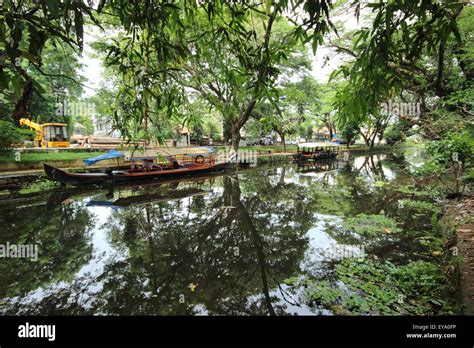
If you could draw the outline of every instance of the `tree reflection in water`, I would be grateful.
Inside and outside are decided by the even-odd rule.
[[[305,212],[303,201],[297,190],[290,189],[280,180],[273,186],[267,175],[259,175],[246,179],[228,176],[219,179],[222,190],[211,190],[208,195],[157,204],[152,203],[126,210],[115,212],[110,222],[110,236],[115,247],[126,246],[130,253],[130,260],[122,271],[112,270],[104,285],[106,293],[119,294],[112,308],[108,307],[106,312],[165,314],[196,314],[203,310],[209,314],[284,314],[284,303],[279,302],[283,297],[277,298],[270,294],[271,289],[277,288],[280,282],[298,270],[299,263],[303,258],[308,241],[305,235],[310,223],[309,212]],[[142,299],[147,296],[151,298],[139,308],[132,306],[130,301]],[[198,285],[193,293],[188,287],[190,283]],[[133,283],[124,286],[123,279]],[[125,292],[114,291],[120,286]],[[116,307],[117,303],[123,304],[121,308]],[[243,180],[244,194],[241,186]]]
[[[308,244],[306,233],[311,224],[311,213],[305,208],[303,190],[294,184],[284,184],[285,170],[264,169],[257,173],[213,178],[213,183],[194,183],[205,190],[207,194],[134,204],[123,209],[109,210],[105,224],[95,224],[94,228],[104,230],[110,247],[116,251],[115,256],[104,260],[103,269],[80,272],[63,284],[54,277],[49,277],[45,284],[47,290],[40,296],[32,296],[23,302],[23,312],[34,314],[95,314],[99,313],[120,314],[257,314],[264,315],[284,314],[288,297],[279,283],[297,271]],[[160,185],[159,190],[171,196],[180,190],[182,185],[175,183],[171,185]],[[94,207],[85,207],[99,194],[95,193],[90,199],[74,205],[83,212],[94,211]],[[49,213],[54,222],[69,206],[64,203]],[[67,216],[75,221],[75,229],[85,231],[77,213],[69,212]],[[152,185],[138,193],[142,196],[156,197],[157,188]],[[4,307],[8,314],[20,310],[12,305]],[[63,232],[64,222],[58,221],[54,228]],[[65,265],[64,259],[55,259],[54,264]],[[70,279],[78,271],[67,269]],[[83,223],[93,224],[92,214]],[[74,261],[85,263],[87,259],[77,257]],[[107,191],[105,198],[118,198]],[[83,252],[91,255],[91,249],[82,248]],[[48,222],[42,221],[38,224],[52,226]],[[23,225],[22,230],[32,230]],[[197,284],[192,290],[190,284]]]
[[[363,243],[367,253],[395,260],[415,251],[411,230],[423,228],[406,219],[406,212],[398,208],[398,201],[407,195],[397,188],[413,183],[409,177],[396,169],[405,162],[386,160],[382,154],[366,157],[359,157],[349,163],[337,162],[315,164],[310,168],[285,167],[244,170],[233,176],[220,176],[167,183],[154,183],[103,190],[94,188],[57,192],[46,202],[27,207],[1,206],[0,221],[6,228],[1,240],[19,243],[40,243],[40,262],[34,263],[28,260],[5,260],[1,265],[0,281],[1,311],[6,314],[108,314],[191,315],[195,314],[228,315],[236,314],[279,315],[297,312],[309,313],[313,310],[294,301],[301,296],[283,284],[285,279],[304,274],[323,278],[333,273],[335,262],[315,262],[314,251],[323,240],[341,244]],[[343,219],[361,214],[381,214],[398,221],[408,221],[399,227],[405,232],[391,238],[367,237],[355,239],[351,232],[340,228]]]
[[[1,313],[19,313],[28,312],[29,301],[36,296],[35,291],[52,283],[63,282],[70,282],[81,267],[92,258],[92,247],[90,231],[93,225],[93,215],[80,204],[72,202],[68,204],[62,205],[51,214],[45,214],[45,205],[24,205],[0,210],[0,224],[3,228],[0,240],[0,244],[36,244],[38,248],[38,261],[32,261],[27,258],[16,258],[2,259],[0,263],[0,297],[4,299],[9,298],[13,301],[3,301],[0,307]],[[39,306],[34,310],[49,312],[57,306],[54,300],[43,308]],[[31,292],[33,296],[26,296]]]

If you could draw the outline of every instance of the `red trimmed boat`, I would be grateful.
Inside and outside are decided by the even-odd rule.
[[[130,163],[128,169],[107,169],[100,172],[84,172],[70,173],[44,163],[44,170],[47,176],[52,180],[68,185],[102,184],[143,180],[186,176],[221,171],[228,167],[230,163],[222,162],[217,162],[212,148],[202,147],[195,148],[181,148],[135,151],[124,154],[114,150],[106,154],[90,159],[83,161],[87,164],[92,164],[102,160],[123,157]]]

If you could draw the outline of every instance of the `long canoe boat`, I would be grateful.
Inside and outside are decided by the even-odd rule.
[[[188,149],[179,149],[179,151],[153,150],[148,150],[125,155],[115,150],[92,159],[84,160],[85,164],[91,164],[101,160],[116,158],[123,156],[131,163],[128,169],[113,170],[111,169],[100,172],[84,172],[70,173],[54,167],[45,163],[44,170],[47,176],[52,180],[68,185],[76,185],[117,183],[144,180],[164,178],[170,178],[202,174],[221,171],[227,168],[229,164],[225,162],[217,163],[214,158],[212,149],[204,148],[192,148]]]
[[[166,178],[201,174],[224,170],[228,165],[224,163],[209,166],[200,166],[198,167],[173,169],[158,171],[140,172],[127,170],[121,171],[113,171],[106,173],[68,173],[62,170],[44,163],[44,170],[47,176],[52,180],[68,185],[99,184],[132,181],[148,179]]]

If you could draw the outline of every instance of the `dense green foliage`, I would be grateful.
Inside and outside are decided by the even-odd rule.
[[[339,2],[303,0],[295,1],[180,2],[105,0],[94,3],[61,1],[25,1],[20,4],[10,0],[5,0],[0,12],[0,106],[2,120],[29,117],[41,121],[82,122],[89,128],[82,115],[58,108],[58,103],[80,101],[94,103],[98,114],[114,125],[124,137],[134,143],[142,139],[153,142],[171,138],[174,127],[185,124],[196,131],[195,138],[202,139],[204,133],[228,141],[237,149],[241,131],[249,120],[260,133],[277,132],[281,138],[296,135],[311,139],[315,128],[325,127],[330,133],[351,141],[360,135],[368,147],[374,146],[385,138],[389,144],[397,143],[417,132],[431,139],[441,139],[446,129],[459,130],[472,121],[473,44],[471,39],[473,10],[469,3],[454,1],[425,1],[419,6],[408,0],[374,2],[367,6],[360,0]],[[78,58],[84,43],[84,30],[106,33],[92,45],[106,65],[106,81],[93,98],[80,100],[83,79],[78,75]],[[328,85],[319,85],[308,77],[309,61],[305,51],[310,45],[314,52],[323,43],[348,57]],[[331,23],[340,9],[351,11],[364,22],[359,31],[347,31],[342,23]],[[417,104],[417,117],[401,112],[381,112],[381,104],[391,101]],[[339,34],[325,41],[325,37],[332,32]]]
[[[25,140],[29,138],[32,134],[32,132],[25,130],[19,129],[13,125],[13,123],[6,121],[0,120],[0,155],[10,155],[15,145],[20,144]]]
[[[427,149],[429,160],[420,168],[415,171],[416,175],[423,176],[427,178],[434,178],[443,184],[443,188],[448,197],[461,195],[469,190],[473,182],[474,154],[474,135],[472,126],[461,132],[447,132],[441,140],[434,141],[428,144]]]
[[[435,1],[426,1],[419,4],[412,1],[399,0],[387,2],[380,1],[372,3],[367,7],[371,10],[369,26],[348,34],[351,39],[335,46],[338,50],[349,56],[350,60],[333,74],[333,78],[341,77],[348,80],[348,84],[338,90],[338,97],[334,105],[338,110],[338,119],[341,124],[355,122],[368,128],[373,127],[375,132],[381,139],[389,123],[383,119],[389,116],[395,119],[386,136],[389,143],[400,141],[416,126],[423,135],[431,139],[441,139],[448,130],[459,131],[472,122],[474,60],[472,36],[473,8],[468,2],[452,1],[439,2]],[[385,113],[381,111],[381,105],[390,101],[417,104],[417,115],[411,115],[401,111]],[[352,5],[359,9],[362,2],[354,1]]]
[[[75,63],[73,51],[82,49],[85,17],[95,20],[92,14],[92,8],[81,1],[18,1],[5,0],[0,8],[0,101],[7,104],[7,108],[12,119],[17,122],[22,117],[31,117],[30,108],[40,111],[34,106],[35,100],[51,98],[51,94],[43,96],[50,87],[49,93],[57,94],[65,90],[56,84],[75,82],[77,64],[67,65],[68,61]],[[47,86],[51,83],[57,86]],[[2,112],[2,118],[7,117]]]
[[[474,130],[472,127],[459,133],[457,132],[448,132],[442,141],[431,142],[428,147],[428,152],[436,163],[446,166],[450,166],[459,161],[463,167],[474,166]]]

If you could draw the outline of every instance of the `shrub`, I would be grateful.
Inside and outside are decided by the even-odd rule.
[[[399,120],[398,122],[388,127],[384,135],[386,141],[388,145],[393,145],[400,142],[404,141],[406,137],[410,135],[410,129],[411,127],[406,120]]]
[[[16,144],[22,143],[25,140],[32,136],[32,131],[24,129],[21,129],[15,126],[12,122],[0,120],[0,155],[7,155],[12,153],[12,151]]]
[[[457,155],[457,161],[461,162],[464,168],[472,166],[474,162],[474,130],[470,129],[460,133],[451,132],[446,134],[442,140],[430,143],[427,149],[434,161],[447,167],[451,166],[455,160]]]

